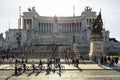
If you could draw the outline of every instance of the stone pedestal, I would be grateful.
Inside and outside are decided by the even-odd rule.
[[[98,35],[91,35],[90,48],[89,56],[90,60],[94,61],[95,56],[96,57],[99,58],[103,56],[104,56],[104,52],[103,47],[104,49],[103,44],[102,37],[101,37]]]

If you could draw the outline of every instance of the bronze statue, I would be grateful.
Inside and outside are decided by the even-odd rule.
[[[103,28],[102,29],[103,23],[101,17],[101,12],[100,10],[99,14],[95,20],[93,24],[92,31],[91,33],[94,34],[102,34],[102,32],[101,32]]]
[[[86,6],[85,9],[85,11],[92,11],[92,8],[88,6]]]

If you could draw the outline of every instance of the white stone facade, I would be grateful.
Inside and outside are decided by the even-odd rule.
[[[23,30],[15,29],[9,29],[9,31],[6,31],[6,42],[9,46],[10,44],[10,48],[17,48],[18,46],[17,37],[19,37],[19,33],[21,33],[21,46],[24,46],[27,42],[27,31],[22,29]]]
[[[57,33],[57,36],[62,33],[65,38],[68,34],[71,35],[74,33],[75,33],[76,39],[76,41],[81,42],[89,42],[90,40],[90,32],[91,34],[90,28],[92,25],[92,24],[96,17],[96,12],[90,10],[88,11],[86,10],[82,12],[81,16],[77,16],[73,17],[72,16],[68,17],[56,17],[58,18],[57,25],[56,24],[54,21],[54,17],[40,16],[39,15],[37,12],[24,12],[22,17],[23,19],[23,29],[31,30],[35,32],[34,36],[35,38],[35,35],[42,35],[40,36],[42,39],[42,36],[47,36],[47,34],[53,35],[51,34],[56,33]],[[108,41],[109,39],[109,35],[108,31],[103,30],[104,41]],[[74,27],[74,19],[76,22],[76,27]],[[51,38],[50,40],[52,40]],[[71,37],[72,39],[72,36]]]
[[[75,35],[75,41],[79,43],[80,44],[80,48],[81,52],[89,53],[90,37],[91,32],[90,28],[92,27],[93,22],[96,18],[96,12],[95,12],[91,10],[86,10],[82,12],[80,16],[78,16],[72,17],[74,16],[62,17],[58,16],[57,18],[58,18],[57,24],[55,23],[54,18],[55,17],[41,16],[36,12],[24,12],[22,18],[22,23],[23,29],[21,29],[21,46],[31,45],[44,44],[66,44],[71,45],[73,41],[73,32]],[[12,46],[13,48],[16,47],[17,47],[17,41],[16,37],[20,30],[16,29],[8,29],[10,30],[6,32],[6,42]],[[110,42],[109,41],[109,31],[107,31],[104,29],[103,28],[103,33],[104,41],[103,39],[104,43]],[[76,21],[76,25],[74,28],[74,19]],[[118,44],[118,45],[120,49],[120,44]]]

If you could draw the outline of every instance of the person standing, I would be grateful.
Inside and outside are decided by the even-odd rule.
[[[28,60],[26,57],[25,62],[27,65]]]
[[[49,62],[50,68],[52,68],[52,60],[51,58]]]
[[[74,65],[75,62],[73,57],[72,61],[72,65]]]
[[[40,58],[39,65],[39,66],[42,71],[42,60]]]
[[[23,64],[23,68],[24,68],[23,72],[27,71],[26,70],[26,62],[24,60]]]
[[[118,64],[118,59],[120,58],[116,57],[115,58],[115,63]]]
[[[84,62],[83,59],[82,55],[81,57],[80,55],[80,59],[82,63]]]
[[[35,62],[33,60],[32,64],[33,72],[35,71]]]
[[[2,58],[0,56],[0,66],[2,63]]]
[[[61,65],[62,64],[58,63],[59,73],[61,73]]]
[[[17,72],[18,68],[17,70],[18,65],[18,61],[16,59],[15,64],[15,75],[19,74]]]
[[[76,67],[78,67],[79,61],[79,59],[76,59]]]

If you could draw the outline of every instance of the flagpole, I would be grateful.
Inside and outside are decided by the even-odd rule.
[[[75,31],[74,26],[75,14],[75,6],[73,6],[73,25],[72,23],[73,31],[73,37],[72,48],[73,52],[72,50],[73,54],[74,54],[73,46],[75,42]],[[75,57],[75,55],[72,56]]]
[[[10,30],[10,18],[9,20],[9,26],[8,24]]]
[[[18,27],[19,31],[18,36],[18,45],[20,49],[20,53],[22,58],[22,54],[21,43],[21,6],[19,6],[19,17],[18,21],[19,19],[18,23]]]
[[[75,18],[75,6],[73,6],[73,43],[75,43],[75,24],[74,26]]]
[[[19,24],[18,29],[21,29],[21,6],[19,6],[19,21],[18,26]]]
[[[75,18],[75,6],[73,6],[73,18]]]

